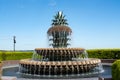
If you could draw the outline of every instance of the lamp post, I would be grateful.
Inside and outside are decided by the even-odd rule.
[[[15,47],[16,41],[16,36],[13,36],[13,51],[15,51]]]

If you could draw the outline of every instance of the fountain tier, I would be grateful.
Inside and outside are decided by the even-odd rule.
[[[68,61],[82,59],[87,59],[88,58],[87,54],[83,48],[36,48],[34,54],[33,53],[33,58],[31,59],[38,61],[38,60],[41,61]]]
[[[98,59],[92,59],[81,61],[46,61],[48,62],[44,61],[35,61],[28,59],[23,59],[25,60],[21,60],[20,63],[21,69],[19,70],[23,73],[27,74],[42,75],[63,75],[78,74],[87,73],[91,72],[92,73],[95,67],[98,67],[98,63],[102,62]]]

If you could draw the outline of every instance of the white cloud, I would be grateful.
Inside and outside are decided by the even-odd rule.
[[[57,2],[54,0],[50,0],[49,5],[53,7],[57,5]]]

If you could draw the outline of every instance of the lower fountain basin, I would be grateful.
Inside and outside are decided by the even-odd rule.
[[[31,79],[38,80],[38,78],[43,78],[44,79],[48,78],[49,79],[50,78],[50,80],[51,80],[51,78],[60,78],[61,77],[54,77],[50,76],[52,77],[45,76],[47,77],[42,77],[35,75],[30,75],[20,74],[19,71],[19,66],[20,65],[11,67],[5,68],[3,68],[3,74],[1,75],[6,76],[15,76],[19,79],[20,78],[22,80],[28,79],[26,80],[30,79],[31,80]],[[77,76],[79,75],[69,76],[69,74],[66,78],[66,76],[62,77],[63,80],[63,78],[72,79],[78,79],[76,80],[80,79],[84,80],[82,78],[88,78],[89,77],[89,79],[94,80],[90,78],[96,78],[96,80],[98,79],[98,76],[109,77],[111,77],[111,66],[109,65],[103,65],[104,72],[103,73],[95,74],[97,75],[91,74],[90,76],[90,73],[88,77],[88,74],[87,76],[83,74],[85,76]],[[86,80],[87,79],[85,79],[85,80]]]

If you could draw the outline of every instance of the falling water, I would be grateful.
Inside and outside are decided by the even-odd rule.
[[[85,50],[83,51],[76,48],[75,49],[73,48],[69,48],[67,49],[49,49],[49,51],[46,49],[40,49],[39,51],[35,50],[34,52],[31,60],[25,60],[21,61],[19,70],[22,74],[23,73],[27,75],[31,75],[30,74],[33,76],[46,77],[57,77],[55,78],[60,77],[71,77],[69,76],[74,77],[76,76],[77,77],[82,76],[80,77],[89,76],[94,74],[98,74],[102,72],[103,72],[103,70],[101,62],[99,62],[99,59],[89,59],[88,56],[87,52]],[[52,57],[51,61],[50,62],[50,57]],[[58,64],[59,62],[60,67],[60,69],[58,65]],[[62,55],[64,54],[65,54],[63,58]],[[59,71],[60,71],[60,73],[56,72]],[[49,64],[49,65],[46,64],[50,63]],[[55,58],[56,57],[58,58]],[[65,59],[66,58],[68,59]],[[89,69],[91,70],[88,70]]]

